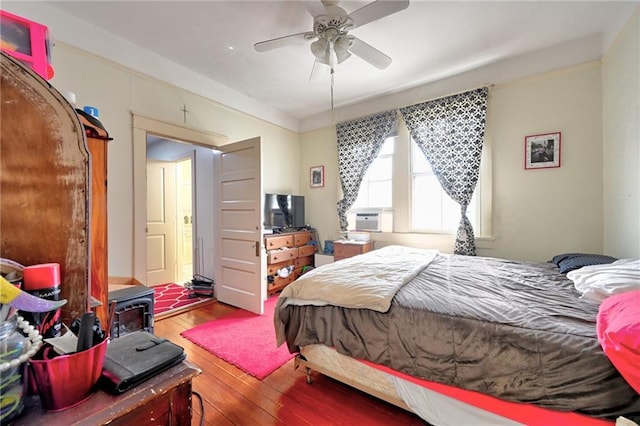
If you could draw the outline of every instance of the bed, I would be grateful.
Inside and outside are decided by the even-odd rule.
[[[292,353],[299,353],[296,364],[330,376],[418,414],[434,425],[479,424],[503,425],[523,424],[610,424],[620,416],[636,420],[640,417],[640,398],[603,351],[596,332],[596,321],[600,303],[582,296],[555,264],[537,264],[493,258],[446,255],[433,251],[397,246],[390,246],[358,256],[316,268],[285,288],[279,297],[274,319],[278,344],[286,344]]]

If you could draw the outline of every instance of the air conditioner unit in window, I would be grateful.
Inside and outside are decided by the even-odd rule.
[[[364,212],[360,213],[356,213],[355,229],[359,231],[365,231],[380,232],[380,219],[381,215],[380,212]]]

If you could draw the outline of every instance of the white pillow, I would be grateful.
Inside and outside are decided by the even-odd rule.
[[[574,286],[582,295],[582,297],[592,299],[597,301],[601,301],[611,295],[633,290],[640,290],[640,258],[632,259],[621,259],[610,264],[585,266],[567,273],[567,277],[574,282]]]

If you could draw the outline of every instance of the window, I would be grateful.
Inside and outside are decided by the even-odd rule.
[[[385,141],[377,157],[371,165],[364,176],[358,193],[358,197],[351,209],[353,210],[372,209],[383,209],[392,207],[393,183],[393,160],[395,137],[389,137]]]
[[[357,200],[351,208],[348,220],[352,227],[355,223],[355,213],[370,210],[393,210],[393,216],[389,216],[387,229],[394,232],[424,234],[456,234],[460,219],[460,206],[450,198],[442,188],[426,159],[417,144],[410,137],[406,128],[402,126],[403,130],[396,136],[387,138],[378,156],[374,161],[365,175],[361,184]],[[467,211],[467,215],[478,237],[480,233],[480,198],[479,193],[480,183],[479,181]]]
[[[460,219],[460,205],[451,199],[441,186],[424,155],[415,142],[411,138],[410,142],[411,162],[410,176],[411,188],[411,211],[410,227],[413,232],[431,232],[456,233]],[[467,215],[474,229],[478,230],[478,222],[476,213],[477,209],[476,195],[478,191],[476,190],[467,209]]]

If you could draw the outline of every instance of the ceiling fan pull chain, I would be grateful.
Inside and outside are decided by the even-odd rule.
[[[331,96],[331,108],[332,114],[333,116],[334,106],[334,69],[335,68],[331,67],[330,75],[331,79],[331,88],[330,92]]]

